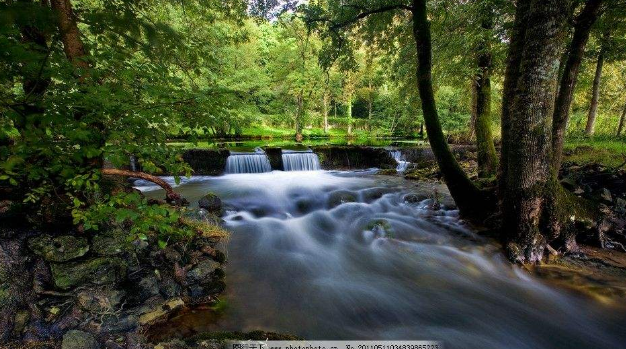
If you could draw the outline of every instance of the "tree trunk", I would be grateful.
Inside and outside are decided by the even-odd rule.
[[[352,135],[352,121],[353,123],[352,116],[352,97],[350,96],[347,101],[347,113],[346,111],[348,122],[347,129],[347,133],[348,135]]]
[[[576,19],[575,24],[573,37],[566,56],[566,61],[561,76],[555,107],[553,118],[552,138],[553,156],[553,168],[558,172],[561,166],[564,140],[566,130],[569,119],[569,115],[574,91],[577,81],[580,66],[583,58],[584,50],[589,38],[590,31],[600,14],[600,7],[604,0],[587,0],[583,9]]]
[[[616,135],[619,137],[622,133],[626,122],[626,104],[625,104],[621,115],[617,131]]]
[[[479,72],[475,77],[473,90],[475,91],[474,119],[475,123],[473,128],[476,136],[477,151],[478,173],[479,177],[486,178],[495,175],[497,171],[497,157],[491,128],[492,124],[491,117],[491,84],[492,56],[490,50],[489,39],[483,38],[478,46],[477,64]],[[481,25],[483,31],[490,32],[493,26],[493,14],[490,10],[489,13],[484,15]]]
[[[302,125],[303,107],[304,109],[303,102],[303,98],[302,94],[301,94],[297,96],[297,107],[295,121],[295,137],[296,141],[300,142],[303,138],[302,133]]]
[[[324,93],[323,100],[323,125],[324,133],[327,134],[329,130],[328,121],[328,106],[330,97],[328,93]]]
[[[558,62],[562,40],[565,5],[561,0],[531,0],[527,15],[526,28],[520,31],[525,33],[519,62],[518,75],[513,102],[509,110],[508,119],[510,130],[507,134],[508,149],[507,164],[508,169],[505,182],[502,210],[503,216],[503,231],[507,233],[507,249],[512,260],[523,263],[533,263],[541,261],[547,240],[540,230],[543,218],[553,215],[547,211],[555,209],[558,203],[551,202],[558,194],[558,184],[550,166],[551,152],[551,126],[558,73]]]
[[[489,203],[486,199],[486,195],[479,190],[469,179],[456,160],[445,139],[438,116],[433,90],[432,75],[432,54],[430,26],[427,16],[426,0],[413,0],[413,34],[416,45],[418,61],[417,68],[417,78],[424,119],[429,141],[439,167],[451,194],[463,215],[471,219],[482,220],[489,210]]]
[[[599,96],[599,87],[601,79],[602,70],[604,59],[604,54],[605,53],[601,52],[598,57],[597,61],[596,70],[593,83],[592,92],[592,96],[585,132],[586,136],[590,136],[594,134],[595,123],[597,112]]]
[[[510,116],[512,109],[513,100],[517,92],[517,83],[520,73],[520,65],[523,51],[526,40],[526,33],[530,4],[530,0],[521,0],[517,2],[514,25],[511,34],[511,41],[509,45],[507,56],[507,62],[503,87],[502,102],[501,125],[501,137],[502,137],[499,173],[498,193],[500,202],[503,201],[506,190],[506,180],[509,171],[508,162],[510,144],[509,140],[511,131],[510,122]]]
[[[58,23],[66,57],[77,67],[87,69],[89,66],[88,62],[83,59],[86,55],[86,51],[77,24],[70,0],[51,0],[50,2],[53,9],[57,12],[58,18]]]
[[[368,83],[368,89],[369,93],[368,100],[368,130],[371,134],[372,128],[372,124],[373,104],[373,93],[371,79]]]

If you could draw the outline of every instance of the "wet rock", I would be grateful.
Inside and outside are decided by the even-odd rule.
[[[159,290],[162,295],[168,298],[171,298],[177,296],[181,294],[181,287],[176,281],[169,277],[167,278],[162,279],[159,285]]]
[[[356,202],[357,198],[355,194],[351,192],[347,191],[335,191],[329,195],[328,202],[328,206],[331,208],[338,206],[344,203],[352,202]]]
[[[403,199],[406,203],[413,204],[417,204],[421,202],[426,199],[426,197],[422,195],[412,194],[406,194]]]
[[[100,257],[85,261],[68,263],[53,263],[51,266],[52,275],[56,287],[63,289],[69,289],[84,284],[89,283],[98,285],[111,284],[115,284],[126,277],[127,265],[120,258],[112,258]]]
[[[112,256],[117,255],[121,253],[130,249],[131,245],[126,239],[127,236],[125,232],[121,230],[114,230],[112,231],[98,234],[93,237],[92,242],[92,251],[96,254],[102,256]]]
[[[98,349],[99,347],[98,343],[94,337],[94,336],[86,332],[81,331],[77,330],[71,330],[66,333],[63,337],[61,348],[64,349]]]
[[[139,319],[139,324],[142,326],[151,325],[159,322],[166,319],[170,315],[182,309],[185,304],[181,298],[175,298],[169,300],[162,304],[141,315]]]
[[[208,193],[198,201],[199,208],[206,209],[210,213],[219,216],[223,215],[222,214],[223,207],[221,199],[216,195],[212,193]]]
[[[621,198],[617,198],[616,201],[615,208],[616,212],[620,213],[621,214],[626,214],[626,200],[625,200]]]
[[[66,236],[53,237],[49,235],[42,235],[29,239],[28,244],[29,248],[36,254],[48,261],[53,262],[64,262],[84,256],[89,250],[89,244],[85,238],[66,235]]]
[[[220,266],[217,262],[208,259],[200,262],[192,269],[187,273],[187,278],[190,283],[201,283],[205,282],[210,279],[211,274]]]

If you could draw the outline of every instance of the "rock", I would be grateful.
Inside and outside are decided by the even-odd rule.
[[[82,291],[77,294],[77,304],[83,309],[95,313],[102,312],[108,310],[115,310],[121,308],[123,300],[126,295],[124,291],[108,289],[95,290],[91,289],[89,290]]]
[[[21,310],[16,313],[14,317],[14,321],[13,332],[15,336],[19,336],[24,330],[30,319],[30,313],[25,310]]]
[[[328,200],[328,204],[329,208],[333,208],[347,202],[356,202],[357,198],[355,194],[351,192],[339,190],[339,191],[332,192],[329,196]]]
[[[206,210],[210,213],[218,216],[222,216],[223,205],[221,199],[216,195],[212,193],[208,193],[198,201],[199,207]]]
[[[92,252],[98,255],[103,256],[112,256],[117,255],[125,251],[130,249],[131,245],[126,239],[126,233],[121,230],[113,230],[113,231],[102,233],[95,235],[92,240]]]
[[[66,333],[63,337],[61,349],[98,349],[99,347],[98,343],[94,337],[94,336],[86,332],[81,331],[77,330],[71,330]]]
[[[166,297],[170,298],[175,297],[180,295],[181,291],[181,286],[177,283],[171,278],[164,278],[160,283],[159,291],[162,294]]]
[[[600,193],[599,195],[602,201],[603,201],[606,203],[612,203],[613,201],[612,195],[610,191],[606,188],[602,188]]]
[[[185,304],[181,298],[173,298],[145,313],[140,316],[139,320],[139,324],[142,326],[151,325],[163,320],[170,315],[179,310],[183,308]]]
[[[626,214],[626,200],[625,200],[621,198],[617,198],[615,207],[616,211],[617,212],[621,214]]]
[[[567,189],[570,190],[574,190],[577,186],[577,184],[575,180],[572,176],[567,176],[569,177],[566,177],[561,180],[561,184]]]
[[[89,245],[86,238],[76,237],[67,235],[63,236],[53,237],[49,235],[41,235],[36,237],[29,239],[28,244],[29,248],[36,254],[48,261],[53,262],[64,262],[84,256],[89,250]]]
[[[54,282],[57,288],[68,289],[87,283],[99,285],[110,284],[116,283],[125,278],[127,269],[126,265],[120,258],[112,258],[100,257],[85,261],[68,263],[55,263],[51,264],[51,269]]]
[[[190,283],[200,283],[207,282],[210,278],[211,273],[213,273],[220,265],[216,262],[212,260],[207,259],[200,262],[192,269],[187,273],[187,278]]]
[[[158,282],[155,276],[150,276],[143,278],[139,281],[138,285],[139,291],[139,299],[146,299],[159,294],[159,289]]]
[[[421,202],[426,199],[426,197],[415,194],[408,194],[404,196],[404,202],[411,204],[417,204]]]

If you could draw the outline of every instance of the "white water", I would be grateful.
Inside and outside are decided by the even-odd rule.
[[[314,171],[321,170],[321,167],[318,155],[310,151],[305,152],[293,151],[283,151],[282,156],[283,167],[284,171]]]
[[[231,153],[227,160],[225,171],[225,173],[229,174],[258,173],[271,172],[272,170],[269,159],[263,150],[258,149],[255,153]]]
[[[397,172],[405,172],[411,163],[407,161],[405,157],[400,150],[389,150],[389,153],[392,158],[397,162],[397,166],[396,168]]]
[[[238,330],[264,330],[291,333],[310,339],[426,339],[443,340],[447,348],[622,348],[626,340],[626,314],[547,286],[505,260],[499,249],[466,228],[454,210],[434,209],[428,197],[435,189],[445,197],[447,189],[431,184],[418,184],[397,178],[381,177],[346,172],[332,173],[323,171],[275,173],[229,175],[185,183],[176,190],[193,202],[210,190],[220,195],[227,206],[226,225],[233,232],[228,242],[227,287],[228,312],[217,322],[194,323],[193,331]],[[425,200],[407,200],[411,194],[423,196]]]

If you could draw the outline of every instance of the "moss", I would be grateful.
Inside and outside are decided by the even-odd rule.
[[[209,222],[192,219],[186,217],[182,217],[180,222],[195,231],[202,236],[208,238],[227,238],[230,234],[228,231],[218,225]]]
[[[51,270],[55,285],[61,289],[68,289],[88,283],[100,285],[115,283],[125,278],[127,269],[126,263],[118,258],[101,257],[85,261],[65,263],[55,263],[51,264]]]

